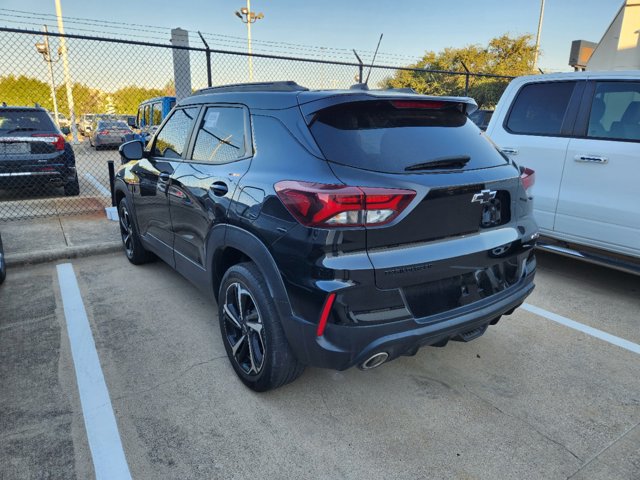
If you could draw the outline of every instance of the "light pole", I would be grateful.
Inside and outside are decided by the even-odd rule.
[[[78,135],[76,123],[75,110],[73,98],[71,79],[68,61],[68,53],[66,45],[66,39],[64,35],[64,28],[60,0],[55,0],[56,14],[57,16],[58,30],[61,35],[60,38],[60,48],[63,64],[66,87],[70,118],[70,125],[72,136],[72,140],[74,144],[78,144]]]
[[[535,48],[534,59],[533,69],[535,70],[537,68],[537,64],[539,53],[539,49],[541,33],[544,13],[545,0],[541,0],[541,5],[539,19],[538,27],[537,31]]]
[[[35,44],[36,49],[38,53],[42,54],[43,58],[48,65],[50,80],[50,87],[56,125],[60,128],[57,102],[55,91],[55,84],[53,68],[52,64],[60,60],[60,51],[59,49],[57,58],[53,60],[50,49],[48,36],[47,33],[47,26],[43,25],[44,37],[44,42],[40,42]]]
[[[252,12],[250,8],[250,0],[247,0],[247,6],[240,9],[240,11],[236,11],[235,15],[242,20],[241,21],[247,25],[248,51],[249,79],[249,81],[253,81],[252,51],[251,40],[251,24],[255,23],[258,20],[264,18],[264,14]]]

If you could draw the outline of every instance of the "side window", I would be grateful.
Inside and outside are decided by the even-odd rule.
[[[538,135],[560,135],[562,125],[572,93],[576,82],[550,82],[548,83],[536,83],[525,85],[518,93],[506,124],[508,130],[515,134]]]
[[[245,139],[245,112],[243,108],[225,107],[208,107],[199,126],[192,156],[192,160],[219,164],[231,162],[246,156]]]
[[[144,108],[144,112],[143,116],[144,120],[144,124],[145,126],[149,126],[150,124],[150,105],[145,105]]]
[[[162,122],[162,104],[160,103],[156,103],[152,104],[152,125],[157,126],[161,124]]]
[[[141,122],[143,114],[142,109],[142,107],[139,107],[136,117],[136,124],[139,128],[141,126]]]
[[[591,138],[615,139],[640,141],[640,82],[615,82],[597,82],[591,107],[587,136]]]
[[[188,108],[176,110],[155,137],[155,141],[152,150],[152,155],[170,158],[181,158],[187,142],[188,136],[198,112],[198,108]]]

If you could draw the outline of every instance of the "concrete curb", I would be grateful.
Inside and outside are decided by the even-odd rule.
[[[121,251],[123,247],[121,241],[112,241],[99,244],[75,246],[41,251],[13,254],[6,254],[6,261],[7,267],[11,267],[28,265],[51,262],[56,260],[78,258]]]

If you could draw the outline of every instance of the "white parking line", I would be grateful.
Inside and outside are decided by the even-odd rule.
[[[110,190],[104,187],[93,175],[89,173],[85,173],[84,176],[88,182],[90,182],[102,195],[111,197],[111,193]]]
[[[96,479],[106,479],[129,480],[131,476],[122,445],[108,391],[100,364],[94,341],[76,278],[71,263],[57,265],[57,270],[67,327],[88,441],[93,461]]]
[[[537,315],[592,336],[635,353],[640,354],[640,345],[634,343],[619,337],[615,336],[603,331],[580,323],[572,320],[568,318],[527,303],[525,303],[520,307],[526,310]]]

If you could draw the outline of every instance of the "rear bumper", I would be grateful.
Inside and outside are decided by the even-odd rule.
[[[17,169],[12,169],[12,171],[0,171],[0,187],[9,188],[17,188],[36,183],[46,183],[60,186],[70,181],[75,180],[76,174],[76,167],[55,166],[50,170],[40,170],[42,166],[37,166],[24,166]]]
[[[390,359],[415,353],[421,346],[444,344],[449,340],[498,321],[501,315],[508,314],[521,304],[534,288],[535,258],[529,262],[521,279],[507,289],[475,302],[449,311],[423,318],[415,318],[371,325],[350,325],[328,324],[322,337],[316,335],[317,325],[297,316],[291,316],[282,319],[288,338],[294,338],[298,340],[290,343],[295,355],[302,363],[313,366],[341,370],[360,364],[373,355],[379,352],[386,352]]]

